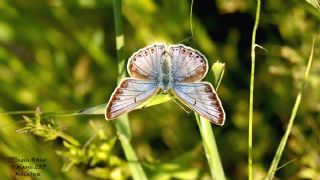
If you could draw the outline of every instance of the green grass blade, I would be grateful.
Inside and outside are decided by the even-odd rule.
[[[281,157],[291,131],[295,118],[296,115],[300,104],[303,92],[306,82],[307,81],[311,66],[313,57],[314,47],[315,42],[315,38],[314,37],[312,46],[311,51],[308,62],[307,68],[305,73],[304,78],[302,82],[301,87],[299,91],[293,108],[289,122],[288,126],[284,135],[282,138],[275,155],[266,177],[266,179],[271,180],[274,178],[274,175],[276,171]]]
[[[105,113],[105,109],[107,104],[105,103],[103,104],[87,108],[79,111],[79,113],[76,113],[80,115],[82,114],[89,115],[101,115]]]
[[[195,114],[196,120],[200,131],[206,156],[209,166],[212,178],[213,179],[218,180],[222,180],[226,179],[220,158],[217,146],[214,135],[212,130],[211,123],[208,119],[204,118],[196,113]]]
[[[222,180],[226,179],[225,176],[222,164],[220,158],[218,150],[213,131],[211,126],[211,122],[207,119],[200,116],[196,113],[195,114],[196,120],[200,131],[206,156],[209,166],[212,178],[213,179]],[[215,78],[215,86],[216,90],[223,76],[224,68],[225,67],[224,63],[217,62],[212,66],[211,70],[212,70],[215,77],[219,77],[220,78]]]
[[[195,113],[196,120],[200,131],[206,156],[209,166],[212,178],[214,179],[223,180],[225,179],[225,177],[223,169],[218,150],[214,135],[212,129],[210,121],[200,116],[198,115],[200,114]],[[222,63],[216,62],[212,67],[211,69],[213,73],[215,80],[214,88],[215,87],[217,91],[217,89],[220,83],[223,76],[224,70],[224,63]],[[192,19],[193,11],[193,6],[194,2],[193,0],[191,1],[190,12],[190,18],[189,16],[190,24],[190,29],[194,46],[195,42],[195,38],[194,36]]]
[[[318,0],[306,0],[306,1],[316,8],[316,9],[320,11],[320,1]]]
[[[168,94],[159,94],[155,95],[149,100],[141,106],[139,107],[141,108],[145,107],[144,108],[153,106],[161,104],[166,102],[172,100],[172,97]]]
[[[131,135],[130,127],[128,117],[127,115],[124,115],[114,121],[117,131],[118,136],[124,151],[127,161],[128,159],[129,167],[130,169],[134,180],[142,180],[147,179],[147,178],[144,171],[132,146],[130,143]],[[124,47],[124,36],[123,32],[122,21],[121,0],[113,0],[114,16],[115,21],[116,41],[117,52],[118,66],[119,75],[118,78],[118,85],[125,76],[126,70],[123,47]]]
[[[256,13],[255,21],[252,34],[251,54],[251,68],[250,87],[250,95],[249,110],[249,114],[248,133],[248,179],[251,180],[252,180],[253,176],[252,175],[252,136],[253,116],[253,102],[254,88],[254,84],[255,64],[255,57],[256,37],[256,32],[258,27],[260,14],[261,1],[259,0],[257,0]]]
[[[214,135],[212,129],[210,121],[200,116],[198,115],[200,114],[195,113],[196,120],[200,131],[206,156],[209,166],[212,178],[214,179],[223,180],[225,179],[225,177],[223,169],[218,150]],[[222,63],[216,62],[212,67],[211,69],[213,73],[215,79],[215,83],[214,85],[217,90],[223,76],[224,70],[224,63]],[[195,43],[195,38],[194,36],[192,19],[193,11],[193,6],[194,2],[193,0],[191,1],[190,12],[190,18],[189,16],[190,24],[190,29],[193,41],[193,47]]]

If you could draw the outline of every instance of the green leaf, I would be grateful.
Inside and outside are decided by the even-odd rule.
[[[166,102],[172,99],[169,94],[155,94],[151,99],[137,107],[134,109],[139,109],[153,106],[161,104]],[[101,115],[105,113],[105,109],[107,104],[105,104],[107,103],[103,104],[87,108],[82,110],[75,114],[78,115]]]
[[[149,100],[145,103],[143,103],[143,105],[138,107],[138,108],[141,107],[141,108],[143,107],[147,108],[145,107],[150,107],[152,106],[161,104],[171,100],[172,98],[169,94],[165,93],[167,94],[157,94],[154,96]]]

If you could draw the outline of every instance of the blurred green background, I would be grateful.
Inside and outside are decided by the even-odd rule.
[[[48,0],[10,1],[0,0],[0,112],[34,110],[38,107],[45,112],[69,112],[106,103],[117,83],[117,69],[114,22],[112,1],[86,0]],[[262,2],[261,17],[257,35],[257,43],[267,50],[257,48],[253,136],[253,163],[254,179],[262,179],[266,174],[287,125],[290,115],[306,66],[314,36],[319,34],[320,11],[305,1],[298,0],[286,1],[271,0]],[[16,133],[18,129],[25,127],[26,123],[21,114],[10,115],[1,113],[0,118],[0,179],[13,179],[17,178],[11,169],[7,157],[42,157],[47,159],[46,168],[38,171],[42,174],[38,179],[92,179],[98,178],[113,179],[125,179],[131,176],[122,150],[118,141],[113,123],[105,121],[103,115],[71,116],[47,116],[41,120],[42,128],[26,134]],[[248,124],[250,57],[251,35],[255,14],[255,1],[223,0],[195,0],[193,12],[194,45],[208,58],[210,66],[217,60],[227,63],[225,73],[218,92],[226,112],[227,118],[224,127],[213,126],[213,128],[226,176],[231,179],[245,179],[247,175],[247,130]],[[199,132],[193,113],[187,113],[171,100],[170,102],[131,112],[129,116],[133,136],[132,144],[139,157],[148,176],[155,179],[209,179],[210,175]],[[154,42],[164,42],[169,44],[184,43],[191,46],[190,37],[190,1],[184,0],[167,1],[163,0],[123,0],[125,51],[126,58],[139,49]],[[279,165],[293,161],[277,171],[276,176],[280,179],[315,179],[320,176],[320,81],[319,42],[316,42],[314,59],[309,79],[292,132]],[[207,81],[212,81],[212,77],[208,76]]]

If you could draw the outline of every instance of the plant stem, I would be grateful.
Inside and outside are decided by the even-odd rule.
[[[145,173],[131,144],[130,145],[131,134],[130,127],[127,114],[122,116],[114,121],[117,131],[118,136],[120,141],[130,168],[134,180],[144,180],[148,178]],[[117,53],[118,65],[119,76],[118,77],[118,85],[122,79],[126,76],[125,65],[124,53],[123,49],[124,45],[124,40],[122,20],[121,0],[113,0],[114,18],[115,22],[116,42]]]
[[[212,128],[211,123],[208,119],[202,117],[195,113],[196,120],[200,131],[206,156],[209,166],[212,178],[213,179],[222,180],[226,180],[219,154],[217,146]],[[212,67],[211,69],[214,75],[215,79],[215,86],[216,90],[217,90],[223,76],[224,72],[225,64],[217,61]]]
[[[307,68],[305,73],[304,78],[302,82],[301,87],[299,91],[293,108],[289,122],[288,126],[284,135],[281,140],[280,145],[279,145],[271,165],[267,174],[266,179],[270,180],[273,179],[274,175],[276,171],[281,157],[287,141],[288,140],[288,136],[290,135],[293,124],[301,101],[301,99],[306,82],[308,77],[312,62],[313,56],[315,39],[313,39],[313,42],[311,51],[308,62]]]
[[[202,138],[204,148],[206,156],[209,166],[212,178],[212,179],[219,180],[225,180],[225,176],[221,162],[219,154],[214,135],[212,129],[210,121],[195,113],[196,118],[197,122]]]
[[[195,113],[196,120],[201,134],[204,148],[206,156],[209,166],[212,178],[212,179],[221,180],[225,180],[225,177],[223,169],[218,150],[214,135],[212,129],[211,124],[209,120],[202,117]],[[216,78],[216,84],[217,86],[220,82],[222,78],[224,70],[224,64],[222,65],[221,63],[217,62],[213,66],[212,70]],[[193,47],[195,46],[195,39],[193,29],[193,20],[192,22],[193,8],[194,0],[191,0],[190,11],[189,22],[190,20],[190,29],[192,37]]]
[[[255,63],[255,57],[256,37],[256,32],[258,27],[260,14],[261,1],[259,0],[257,0],[256,13],[255,21],[252,34],[251,53],[251,69],[250,88],[250,93],[249,112],[249,118],[248,137],[248,179],[251,180],[252,180],[253,176],[252,175],[252,136],[253,116],[253,101],[254,87],[254,83]]]

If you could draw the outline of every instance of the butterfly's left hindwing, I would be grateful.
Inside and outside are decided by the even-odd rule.
[[[123,114],[127,113],[133,110],[133,109],[141,104],[153,96],[158,90],[157,82],[153,81],[137,80],[135,79],[129,78],[124,80],[123,80],[113,93],[107,105],[105,113],[105,118],[108,120],[116,118]]]

